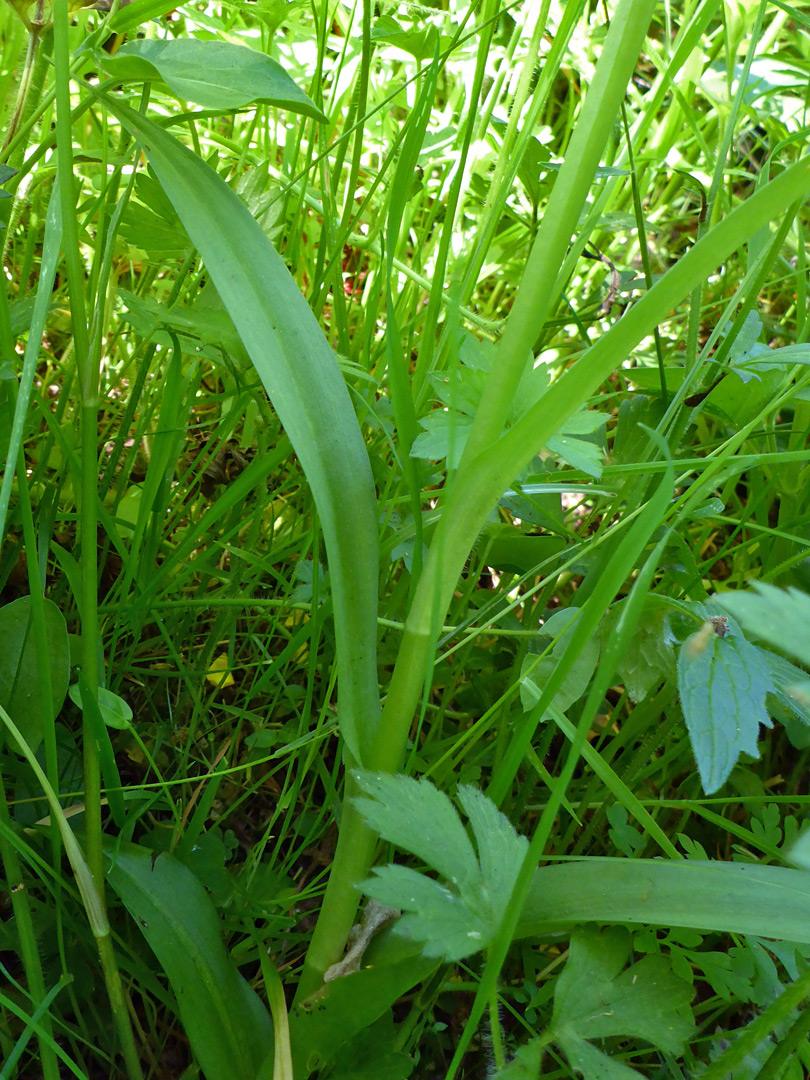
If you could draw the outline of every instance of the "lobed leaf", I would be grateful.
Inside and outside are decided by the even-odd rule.
[[[673,974],[664,956],[648,956],[623,971],[631,952],[630,932],[617,926],[605,930],[589,927],[577,931],[572,937],[568,961],[556,984],[552,1025],[558,1041],[570,1034],[584,1039],[605,1038],[617,1035],[640,1038],[671,1054],[680,1054],[694,1031],[694,1021],[690,1008],[692,986]]]
[[[367,824],[385,839],[410,852],[437,870],[453,884],[460,886],[476,881],[479,876],[478,863],[470,840],[450,799],[427,780],[381,773],[356,772],[355,777],[358,785],[370,798],[356,798],[355,803]]]
[[[479,859],[449,798],[427,781],[386,774],[357,773],[357,784],[374,798],[354,800],[367,823],[384,838],[415,854],[451,882],[446,886],[410,868],[394,865],[374,869],[373,876],[360,885],[364,892],[385,904],[406,911],[393,927],[396,934],[422,944],[424,955],[453,962],[486,948],[497,932],[529,843],[518,835],[507,819],[483,793],[467,785],[459,788],[459,798],[469,818],[478,847]]]

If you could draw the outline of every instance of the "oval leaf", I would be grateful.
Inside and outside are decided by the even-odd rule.
[[[678,660],[678,684],[684,714],[702,785],[706,794],[712,794],[724,784],[742,752],[758,758],[757,742],[760,724],[772,725],[765,707],[765,696],[775,690],[764,653],[745,639],[736,623],[723,616],[707,619],[701,629],[687,639],[681,647]]]
[[[32,751],[36,752],[42,739],[42,711],[39,693],[40,683],[30,597],[24,596],[0,608],[0,703],[13,719]],[[60,712],[68,689],[70,660],[67,627],[62,613],[51,601],[44,599],[44,606],[54,717]]]
[[[207,109],[228,110],[240,108],[252,103],[270,104],[326,122],[326,116],[274,59],[251,48],[226,42],[180,39],[176,40],[137,40],[124,45],[113,58],[100,53],[100,62],[111,76],[124,80],[163,81],[179,99],[196,103]]]

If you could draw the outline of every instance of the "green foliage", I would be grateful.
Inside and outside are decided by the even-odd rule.
[[[178,40],[170,41],[141,40],[127,43],[112,57],[101,54],[100,61],[105,70],[118,81],[147,81],[158,79],[164,82],[177,97],[217,111],[240,108],[255,102],[272,105],[325,122],[327,118],[276,61],[261,52],[221,41]]]
[[[619,927],[602,932],[591,929],[580,931],[571,938],[568,962],[557,981],[549,1037],[559,1044],[575,1069],[589,1080],[602,1076],[634,1076],[634,1071],[618,1065],[587,1040],[629,1035],[646,1041],[670,1054],[679,1055],[695,1031],[690,1007],[691,987],[672,973],[663,957],[647,957],[624,969],[630,954],[630,934]]]
[[[2,1076],[230,1076],[265,1079],[461,1077],[803,1076],[810,1060],[806,1012],[810,878],[803,781],[810,738],[808,615],[810,360],[807,283],[806,18],[787,4],[662,6],[648,0],[508,6],[364,4],[185,5],[138,0],[114,11],[59,0],[0,11],[6,142],[0,153],[4,288],[0,290],[0,535],[2,953]]]
[[[724,616],[706,618],[700,630],[688,637],[678,652],[678,682],[684,714],[704,790],[710,795],[725,783],[742,752],[758,757],[757,743],[760,724],[772,726],[765,706],[766,695],[775,689],[764,654],[745,639],[737,622]]]
[[[206,1076],[214,1080],[230,1077],[254,1080],[273,1038],[270,1018],[257,995],[239,973],[223,946],[214,907],[196,876],[168,854],[158,855],[136,845],[118,844],[110,850],[108,880],[129,911],[170,981],[185,1029]]]
[[[468,786],[459,787],[458,798],[469,820],[476,842],[477,854],[449,798],[427,781],[400,776],[361,773],[356,780],[367,797],[355,800],[364,820],[385,839],[410,852],[439,872],[449,883],[444,886],[407,867],[395,866],[375,868],[373,877],[362,884],[364,892],[387,905],[402,908],[407,912],[396,923],[395,931],[410,940],[422,943],[424,955],[454,961],[486,948],[501,922],[528,844],[480,791]]]
[[[43,708],[53,708],[52,717],[59,714],[67,692],[70,666],[68,636],[64,616],[53,602],[45,600],[43,604],[44,628],[49,669],[50,701],[41,699],[42,685],[39,674],[38,642],[34,627],[35,615],[30,597],[22,597],[0,608],[0,705],[13,716],[29,747],[35,752],[42,741],[45,722]]]

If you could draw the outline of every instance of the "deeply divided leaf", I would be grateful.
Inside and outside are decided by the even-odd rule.
[[[461,786],[458,796],[469,817],[478,847],[480,862],[450,800],[427,781],[383,774],[357,773],[358,784],[371,798],[358,798],[355,803],[368,824],[384,838],[417,856],[447,879],[447,885],[403,866],[390,866],[374,869],[374,876],[363,883],[363,891],[387,905],[403,909],[407,913],[394,925],[397,933],[422,944],[425,955],[455,961],[487,947],[503,917],[528,845],[487,797],[471,787]]]

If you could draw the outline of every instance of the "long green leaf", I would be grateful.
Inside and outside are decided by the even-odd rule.
[[[272,1044],[272,1030],[269,1016],[255,992],[241,976],[223,945],[218,917],[211,901],[198,879],[187,867],[170,856],[131,844],[108,847],[113,862],[107,876],[110,883],[136,921],[163,968],[175,994],[184,1028],[207,1080],[254,1080]]]
[[[380,716],[376,663],[378,540],[376,497],[368,455],[337,361],[314,317],[280,256],[241,201],[209,166],[160,127],[125,106],[104,97],[107,106],[141,144],[159,180],[200,255],[286,430],[309,482],[319,514],[329,561],[338,654],[339,717],[342,734],[353,757],[361,763]]]
[[[536,871],[515,937],[539,936],[583,922],[648,924],[740,933],[810,943],[810,872],[780,867],[717,862],[598,859],[543,867]]]

